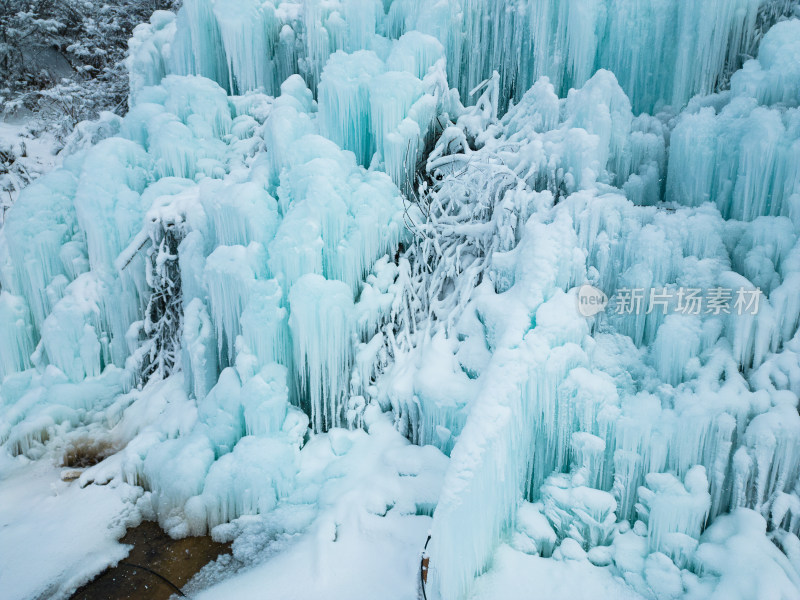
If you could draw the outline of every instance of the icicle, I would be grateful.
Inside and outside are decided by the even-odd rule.
[[[279,192],[279,202],[285,216],[269,248],[271,272],[281,279],[283,287],[288,288],[303,274],[315,273],[346,282],[356,295],[361,282],[376,259],[395,249],[404,235],[402,201],[399,192],[386,175],[378,172],[367,172],[355,164],[352,154],[339,150],[333,143],[318,136],[305,136],[292,146],[293,167],[284,171]]]
[[[128,70],[130,91],[129,106],[135,105],[139,91],[148,86],[158,85],[170,70],[168,55],[165,49],[174,38],[177,30],[174,13],[166,11],[155,11],[148,22],[136,26],[129,41],[129,49],[126,65]]]
[[[384,71],[384,65],[373,52],[359,51],[349,55],[341,52],[334,54],[326,64],[319,85],[319,99],[321,128],[325,135],[344,149],[352,151],[360,165],[368,166],[376,147],[371,127],[371,119],[369,83],[376,76]]]
[[[542,497],[545,515],[560,539],[571,538],[578,542],[584,550],[610,543],[616,521],[616,502],[611,494],[582,485],[579,476],[570,477],[563,475],[556,475],[547,479],[542,489]]]
[[[381,0],[344,0],[342,4],[344,9],[344,18],[347,24],[348,34],[347,50],[352,52],[358,50],[369,48],[371,41],[378,29],[379,20],[384,16],[383,4]]]
[[[0,292],[0,382],[7,376],[17,372],[22,371],[31,366],[30,357],[34,350],[33,329],[29,311],[22,298],[12,295],[4,290]]]
[[[263,281],[256,281],[251,286],[249,298],[240,318],[244,343],[255,356],[259,367],[275,362],[290,367],[292,362],[291,339],[288,329],[286,309],[283,307],[284,301],[282,289],[274,279]]]
[[[274,94],[279,84],[274,61],[279,32],[281,26],[271,3],[258,0],[243,2],[239,0],[215,0],[212,9],[220,34],[228,67],[229,80],[228,89],[233,93],[239,94],[259,88],[270,94]]]
[[[422,82],[410,74],[403,72],[387,72],[372,78],[369,83],[369,111],[371,134],[377,151],[383,152],[387,135],[395,130],[408,113],[412,105],[423,93]],[[418,142],[415,141],[413,148],[415,157]]]
[[[723,217],[751,221],[760,216],[788,214],[789,198],[800,190],[800,173],[797,167],[800,148],[796,141],[800,135],[800,109],[783,110],[776,108],[758,107],[753,99],[735,96],[716,116],[710,107],[680,118],[671,136],[669,169],[667,181],[667,199],[691,206],[710,200],[716,202]]]
[[[281,430],[288,410],[288,401],[287,372],[286,368],[275,363],[270,363],[251,379],[246,382],[242,389],[242,398],[246,435],[258,435],[275,434]]]
[[[794,19],[778,23],[769,30],[760,42],[757,59],[752,59],[746,62],[741,70],[734,73],[731,79],[731,92],[737,96],[747,96],[755,98],[763,105],[782,104],[788,106],[797,106],[800,102],[800,42],[800,20]]]
[[[248,436],[241,439],[231,453],[222,457],[210,466],[200,495],[190,498],[186,505],[186,511],[193,534],[201,534],[222,523],[227,523],[244,515],[266,514],[276,507],[279,500],[285,498],[292,489],[298,466],[298,450],[281,440],[260,437]]]
[[[355,332],[354,308],[351,289],[340,281],[328,281],[319,275],[308,274],[301,277],[292,287],[288,297],[291,311],[289,320],[294,348],[294,355],[300,379],[300,389],[307,398],[310,406],[311,421],[315,431],[320,432],[343,425],[344,396],[347,390],[348,375],[352,358],[352,337]]]
[[[679,551],[672,548],[672,540],[681,540],[678,534],[695,539],[699,538],[710,508],[710,499],[705,471],[701,465],[688,470],[684,485],[670,473],[651,473],[646,476],[647,487],[638,489],[641,504],[637,505],[637,511],[648,526],[648,543],[651,551],[660,551],[669,555]]]
[[[526,339],[527,352],[520,357],[520,350],[502,351],[503,360],[493,360],[485,377],[484,391],[472,402],[468,419],[452,452],[450,467],[434,517],[431,551],[433,584],[443,599],[461,598],[468,592],[473,578],[484,568],[501,536],[513,523],[519,501],[531,487],[531,481],[542,476],[550,455],[545,436],[538,435],[555,406],[557,387],[568,371],[585,357],[571,336],[581,336],[585,323],[579,324],[577,311],[566,314],[557,308],[566,301],[563,294],[557,292],[537,312],[541,319]],[[549,271],[539,271],[537,278],[518,277],[525,285],[522,298],[535,302],[557,281],[565,277],[571,266],[568,262],[548,261],[544,259],[557,245],[555,238],[556,225],[553,230],[530,228],[537,233],[525,250],[530,263],[549,265]],[[546,352],[551,343],[564,343],[551,353]],[[462,548],[456,558],[449,549]],[[471,528],[463,528],[463,522],[472,522]]]
[[[428,72],[437,62],[445,57],[444,47],[435,37],[416,31],[409,31],[401,36],[393,46],[386,63],[387,69],[394,71],[405,71],[422,80]]]
[[[432,574],[431,583],[443,600],[456,600],[466,595],[474,578],[486,565],[500,536],[512,524],[526,476],[525,461],[518,456],[519,449],[532,448],[531,432],[522,419],[522,390],[527,373],[511,360],[494,380],[490,396],[474,401],[468,420],[451,455],[451,463],[434,516],[430,550]],[[452,548],[460,548],[457,555],[452,552]]]
[[[137,31],[132,49],[132,89],[157,82],[164,71],[180,74],[199,74],[213,79],[233,92],[263,85],[267,91],[294,71],[287,66],[297,60],[312,88],[320,81],[320,74],[331,54],[341,49],[350,52],[380,48],[378,32],[401,38],[390,55],[392,69],[408,70],[420,79],[441,54],[447,56],[448,77],[463,97],[499,67],[504,111],[508,100],[517,102],[541,75],[549,76],[560,95],[585,83],[598,67],[616,72],[637,112],[651,111],[664,104],[683,105],[696,93],[708,93],[736,67],[740,56],[753,50],[760,0],[734,0],[721,7],[712,0],[687,5],[679,0],[654,4],[631,1],[585,0],[523,2],[520,6],[510,0],[455,0],[430,4],[415,0],[393,1],[386,17],[380,0],[349,0],[335,4],[316,1],[304,2],[301,8],[282,10],[271,2],[262,5],[206,0],[186,0],[174,22],[163,16]],[[757,73],[737,85],[760,92],[774,89],[772,52],[763,51],[767,77]],[[293,56],[296,32],[302,31],[303,44],[298,57]],[[767,38],[769,48],[780,43],[778,32]],[[782,37],[792,39],[788,26]],[[439,39],[437,44],[423,33]]]
[[[63,244],[69,242],[77,234],[78,228],[73,201],[77,180],[72,172],[62,169],[44,176],[24,189],[6,218],[2,231],[4,252],[7,252],[11,265],[10,269],[1,271],[3,289],[15,295],[22,296],[28,304],[36,331],[38,331],[58,298],[47,294],[46,290],[53,280],[60,275],[68,282],[66,275],[71,269],[63,264],[60,253]]]
[[[659,327],[652,348],[653,356],[658,358],[654,362],[662,380],[674,386],[678,385],[683,379],[683,372],[688,362],[699,354],[701,345],[700,334],[700,318],[690,316],[673,314],[666,317],[663,324]]]
[[[227,364],[233,364],[235,352],[235,339],[241,332],[240,317],[250,298],[256,279],[263,278],[266,264],[266,258],[263,247],[254,241],[248,246],[219,246],[207,259],[204,274],[204,279],[208,293],[212,319],[215,325],[220,360],[227,359]]]
[[[68,286],[63,299],[57,303],[52,312],[42,325],[42,343],[50,363],[58,367],[74,382],[78,382],[87,377],[98,376],[104,367],[111,362],[109,342],[104,326],[106,319],[103,309],[103,297],[108,294],[107,284],[94,272],[83,274]]]
[[[200,199],[213,225],[214,236],[218,245],[239,245],[246,246],[252,242],[258,242],[266,246],[272,239],[278,227],[279,221],[276,201],[258,184],[251,182],[236,184],[227,184],[217,181],[208,181],[200,186]]]
[[[185,382],[190,393],[199,400],[203,400],[216,382],[219,374],[218,369],[217,343],[214,337],[214,330],[206,307],[201,299],[195,298],[186,306],[183,319],[182,344],[183,359],[182,364],[185,374]]]
[[[795,450],[800,442],[800,420],[796,408],[796,402],[792,399],[777,406],[753,419],[748,426],[744,441],[752,459],[752,477],[748,494],[752,499],[752,503],[747,504],[759,512],[765,510],[767,504],[774,494],[792,489],[800,472],[800,456]],[[745,457],[739,457],[739,463],[745,464]],[[744,469],[740,467],[738,474],[745,475]]]
[[[212,0],[189,0],[183,2],[177,18],[177,33],[169,46],[170,71],[179,75],[197,74],[212,79],[222,86],[227,86],[230,80],[219,27],[214,16]]]
[[[599,488],[604,475],[606,456],[606,443],[602,438],[585,432],[574,432],[571,437],[571,449],[573,464],[582,472],[587,486],[591,488]],[[614,506],[616,511],[616,502]]]
[[[215,458],[215,453],[208,438],[199,431],[180,438],[165,440],[150,448],[145,458],[140,480],[151,491],[153,508],[158,516],[160,525],[175,536],[184,537],[190,533],[189,525],[183,517],[183,508],[186,500],[202,492],[206,475]]]

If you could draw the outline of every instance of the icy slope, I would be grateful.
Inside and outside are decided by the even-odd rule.
[[[66,495],[76,503],[102,486],[131,495],[109,494],[107,522],[125,514],[156,519],[171,536],[205,534],[234,541],[234,562],[212,566],[192,584],[212,597],[252,594],[268,577],[298,599],[329,591],[345,596],[413,598],[417,553],[430,527],[428,598],[492,597],[493,580],[512,587],[515,565],[537,572],[555,560],[554,579],[582,573],[606,593],[649,598],[800,598],[800,415],[800,122],[797,108],[800,20],[788,19],[763,32],[791,3],[536,3],[446,2],[239,3],[190,0],[177,15],[156,13],[131,41],[132,106],[115,135],[78,151],[20,195],[0,235],[0,487],[40,465],[91,462]],[[21,571],[13,589],[70,589],[77,580],[53,571],[44,583]],[[577,310],[586,283],[611,302],[589,319]],[[757,40],[758,55],[730,76],[730,89],[713,93]],[[342,561],[346,553],[371,558],[373,577]],[[113,553],[80,573],[83,580],[119,556]],[[641,63],[628,64],[629,52],[641,46]]]

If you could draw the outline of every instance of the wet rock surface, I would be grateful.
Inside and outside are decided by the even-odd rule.
[[[190,537],[178,540],[174,540],[161,530],[157,523],[145,521],[140,526],[130,529],[122,539],[122,543],[133,545],[130,554],[115,567],[108,568],[91,581],[80,588],[72,595],[71,600],[165,600],[174,595],[180,598],[179,590],[204,566],[222,554],[230,552],[230,545],[215,542],[209,537]]]

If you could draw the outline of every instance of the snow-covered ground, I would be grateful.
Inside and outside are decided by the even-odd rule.
[[[304,449],[298,476],[297,492],[269,520],[269,526],[242,517],[243,531],[234,542],[233,557],[257,566],[246,567],[233,577],[223,572],[224,580],[198,593],[197,598],[257,598],[262,596],[264,582],[269,581],[270,592],[287,599],[374,597],[399,600],[415,598],[419,579],[420,557],[431,523],[429,512],[438,493],[447,459],[434,449],[411,446],[384,419],[370,426],[370,434],[337,430],[314,438]],[[263,539],[270,526],[281,530],[289,523],[310,518],[309,524],[299,533],[279,535],[271,547],[262,550]]]
[[[123,484],[115,487],[93,486],[83,489],[73,482],[61,481],[62,470],[48,461],[11,460],[6,454],[0,454],[0,562],[0,588],[6,598],[38,598],[63,597],[104,569],[127,555],[129,549],[118,542],[128,527],[137,525],[141,518],[135,508],[135,501],[142,493],[141,489]]]
[[[2,194],[0,201],[0,224],[4,218],[5,213],[15,201],[21,190],[31,181],[59,165],[60,161],[56,152],[59,146],[54,136],[46,131],[31,132],[30,123],[23,118],[7,121],[0,120],[0,151],[3,163],[0,167],[0,190]]]
[[[447,460],[437,449],[413,446],[393,428],[385,416],[376,414],[369,433],[337,429],[314,437],[304,447],[293,491],[268,514],[241,517],[212,531],[216,539],[234,540],[233,553],[208,566],[187,586],[201,598],[260,597],[266,576],[274,593],[286,598],[349,597],[415,598],[421,550],[430,527],[432,513]],[[62,597],[127,555],[129,548],[117,542],[127,527],[137,526],[142,518],[154,518],[151,493],[115,479],[104,485],[88,485],[76,476],[102,473],[106,465],[88,469],[53,466],[57,457],[49,455],[33,462],[21,456],[13,458],[3,453],[0,465],[0,505],[4,508],[0,522],[3,566],[0,582],[8,598]],[[128,448],[147,444],[147,439],[171,417],[163,395],[137,400],[151,405],[147,410],[152,421],[128,443]],[[149,418],[139,413],[140,426]],[[124,418],[118,429],[125,429]],[[228,484],[235,495],[235,484]]]
[[[470,598],[477,600],[521,600],[537,596],[554,600],[641,600],[641,596],[626,586],[622,580],[615,577],[606,569],[592,565],[579,551],[575,556],[566,556],[558,560],[547,559],[518,552],[507,546],[502,546],[497,550],[492,568],[478,580]]]

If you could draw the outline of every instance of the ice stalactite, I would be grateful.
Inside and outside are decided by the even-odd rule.
[[[463,110],[457,98],[447,86],[444,68],[445,62],[440,59],[428,72],[422,82],[425,93],[417,97],[410,106],[394,129],[388,129],[382,143],[377,146],[386,171],[407,198],[415,197],[418,176],[425,154],[433,144],[437,135],[441,132],[442,122],[451,116],[454,117]],[[384,76],[388,79],[398,78],[399,73],[389,72]]]
[[[727,220],[711,207],[668,211],[642,206],[658,202],[658,181],[664,171],[664,129],[654,120],[633,118],[607,75],[597,75],[583,90],[573,90],[566,102],[558,100],[543,81],[499,123],[509,137],[475,135],[477,152],[467,136],[452,147],[470,156],[468,166],[456,175],[465,180],[475,165],[496,155],[535,189],[550,188],[560,195],[554,213],[567,213],[585,260],[585,276],[610,293],[623,287],[661,290],[671,297],[670,311],[675,311],[675,295],[681,286],[754,290],[754,281],[770,292],[756,315],[673,314],[640,310],[623,315],[614,304],[601,321],[624,335],[594,333],[592,344],[577,336],[572,354],[562,324],[557,335],[547,336],[545,303],[535,314],[530,339],[541,335],[539,349],[550,367],[530,377],[529,385],[538,392],[520,405],[513,382],[493,383],[494,396],[471,401],[469,417],[452,450],[446,489],[434,516],[434,540],[431,551],[434,586],[444,599],[468,596],[472,578],[483,572],[493,548],[517,520],[516,507],[520,499],[543,500],[543,512],[559,538],[571,537],[583,544],[608,543],[615,536],[614,521],[645,519],[652,552],[665,552],[674,572],[692,565],[701,533],[708,523],[738,504],[753,508],[791,527],[790,502],[784,501],[798,468],[783,448],[794,435],[794,418],[782,429],[766,424],[782,410],[763,403],[755,420],[749,408],[767,397],[750,387],[739,371],[754,373],[780,346],[772,302],[787,303],[781,290],[790,274],[783,265],[797,239],[786,218],[760,217],[750,224]],[[515,455],[515,464],[531,464],[528,476],[522,480],[497,468],[506,463],[504,442],[486,443],[487,423],[499,424],[506,404],[532,429],[537,451]],[[603,353],[624,357],[621,340],[651,349],[636,362],[596,371],[585,368],[609,363]],[[525,281],[524,271],[514,273],[506,287],[497,287],[504,259],[502,253],[492,261],[501,270],[489,270],[497,290],[512,294]],[[582,192],[609,177],[630,197]],[[636,178],[652,167],[655,186],[648,201],[630,190],[642,189]],[[577,181],[558,173],[560,163],[592,165]],[[543,149],[504,145],[519,138],[553,141]],[[514,438],[516,447],[527,447],[507,425],[496,439]],[[475,515],[470,535],[456,530],[470,513]],[[481,320],[489,341],[498,339],[485,312]],[[654,393],[647,382],[668,382],[677,387]],[[443,548],[467,548],[455,563]],[[458,140],[455,130],[441,137],[443,148]],[[706,235],[689,236],[682,232],[688,222]],[[760,236],[766,225],[778,233],[771,242]],[[510,244],[519,264],[527,249]],[[561,150],[573,145],[585,154],[576,156]],[[495,482],[487,473],[502,471],[502,483]],[[515,372],[502,354],[506,377]],[[531,220],[546,219],[542,205]],[[470,301],[480,306],[479,296],[473,293]],[[500,361],[500,351],[495,347],[493,361]],[[581,502],[597,497],[591,508]],[[498,412],[491,419],[484,409]]]
[[[434,516],[433,541],[431,549],[434,583],[443,598],[460,598],[467,592],[474,577],[484,569],[498,540],[513,523],[519,499],[530,484],[532,476],[542,476],[534,461],[549,450],[545,440],[537,438],[537,427],[545,428],[545,421],[538,422],[538,413],[554,405],[557,387],[570,367],[580,364],[582,351],[577,344],[586,332],[578,317],[569,328],[558,318],[550,324],[545,316],[548,299],[555,306],[569,300],[558,294],[554,295],[556,282],[571,280],[574,265],[569,261],[552,260],[569,237],[555,233],[566,224],[562,222],[551,230],[529,222],[531,235],[524,244],[530,265],[518,274],[518,288],[509,290],[510,298],[504,301],[502,295],[496,296],[497,310],[526,312],[538,308],[542,318],[537,320],[537,327],[529,334],[523,350],[496,350],[504,356],[504,361],[492,361],[493,367],[482,377],[485,387],[472,404],[468,419],[451,454],[451,465],[445,481],[445,489]],[[503,333],[513,340],[528,328],[521,319],[522,332],[513,330]],[[550,339],[558,339],[559,351],[547,352]],[[457,557],[446,549],[455,547],[464,549]],[[472,520],[473,526],[465,529],[457,524]],[[477,521],[468,515],[482,515]]]
[[[265,435],[279,432],[286,418],[288,406],[289,392],[286,368],[277,363],[270,363],[245,383],[242,389],[243,402],[242,400],[244,421],[247,435]]]
[[[131,107],[136,104],[138,92],[146,87],[158,85],[165,76],[172,71],[172,66],[164,47],[169,45],[176,33],[175,14],[167,11],[156,11],[151,17],[148,23],[142,23],[135,28],[129,41],[129,48],[126,64],[128,72],[130,93],[128,100]]]
[[[404,228],[402,199],[397,189],[385,174],[364,169],[355,164],[352,154],[343,151],[330,141],[318,136],[307,136],[297,141],[290,149],[291,166],[285,170],[279,190],[279,205],[284,208],[284,218],[269,248],[269,267],[287,290],[305,273],[315,273],[347,283],[354,294],[374,261],[394,249],[407,233]]]
[[[263,138],[266,151],[267,175],[271,189],[277,189],[280,182],[282,168],[290,166],[290,157],[289,150],[296,141],[308,134],[318,133],[316,120],[312,120],[312,113],[316,112],[317,106],[310,91],[299,75],[292,75],[281,84],[281,94],[275,98],[269,115],[264,125]]]
[[[800,468],[799,458],[789,449],[795,447],[800,433],[800,418],[797,414],[795,403],[791,398],[785,397],[784,401],[771,409],[755,417],[748,426],[742,447],[750,457],[739,455],[736,465],[737,469],[737,479],[750,483],[744,491],[744,506],[753,507],[762,512],[783,492],[796,492],[795,485]]]
[[[670,153],[670,168],[667,185],[667,198],[681,204],[694,205],[709,201],[716,202],[724,217],[742,220],[753,220],[760,216],[788,215],[793,201],[792,197],[798,193],[796,167],[798,163],[798,109],[783,110],[760,107],[750,98],[736,97],[716,115],[711,107],[701,109],[698,113],[685,115],[673,132]],[[719,144],[719,136],[725,137],[726,142]]]
[[[193,532],[203,532],[223,523],[227,523],[244,515],[266,514],[275,508],[280,500],[285,498],[292,489],[297,466],[297,450],[280,439],[246,436],[238,442],[232,452],[222,457],[211,465],[202,484],[202,493],[190,499],[186,507]]]
[[[393,46],[386,61],[387,69],[391,71],[404,71],[413,75],[422,81],[428,73],[440,60],[445,59],[445,49],[436,37],[424,34],[418,31],[410,31],[401,36]]]
[[[585,550],[601,546],[607,546],[613,538],[617,504],[612,494],[585,484],[580,473],[578,476],[554,475],[548,478],[542,488],[543,512],[553,527],[558,539],[564,540],[570,538],[576,541]]]
[[[138,143],[145,148],[154,164],[156,178],[167,177],[183,177],[193,179],[199,174],[220,179],[226,171],[224,163],[227,146],[221,139],[231,132],[233,108],[221,87],[212,81],[199,77],[181,77],[170,75],[161,81],[160,85],[141,89],[137,104],[133,106],[121,128],[121,135]]]
[[[420,79],[440,52],[447,56],[447,77],[463,98],[497,68],[501,72],[502,111],[512,102],[516,103],[541,76],[549,76],[560,96],[583,85],[599,68],[615,72],[638,113],[654,110],[665,104],[680,107],[696,94],[711,94],[740,64],[740,57],[752,51],[761,28],[792,12],[788,2],[765,0],[736,0],[721,7],[712,0],[687,5],[677,0],[658,4],[627,1],[593,0],[589,2],[454,0],[429,5],[416,1],[396,1],[386,8],[375,0],[349,0],[339,3],[305,2],[229,4],[220,0],[187,0],[174,21],[160,14],[137,31],[129,65],[134,96],[143,84],[156,84],[165,72],[202,75],[218,82],[233,94],[259,88],[274,94],[279,83],[291,73],[286,65],[297,65],[314,91],[320,82],[323,66],[335,52],[379,51],[399,38],[399,47],[417,46],[401,60],[390,55],[391,69],[411,64],[409,54],[418,53],[412,73]],[[416,39],[429,33],[438,43]]]
[[[59,298],[66,284],[89,269],[85,241],[80,232],[72,200],[78,183],[75,173],[63,170],[36,181],[23,191],[15,204],[15,209],[6,218],[3,229],[3,254],[8,256],[9,268],[0,270],[4,290],[25,298],[31,313],[35,330],[35,340],[45,319]],[[59,290],[47,287],[59,276],[62,283]]]
[[[217,344],[213,327],[207,308],[201,299],[195,298],[184,307],[181,346],[182,354],[181,365],[185,374],[188,391],[199,400],[203,400],[215,383],[218,376],[218,366]]]
[[[202,492],[206,474],[215,460],[215,451],[209,438],[198,432],[177,438],[165,440],[149,448],[139,475],[143,483],[151,493],[153,507],[159,517],[159,523],[166,531],[177,537],[184,537],[190,533],[188,522],[182,517],[186,500]]]
[[[669,172],[667,182],[667,199],[690,206],[710,201],[716,203],[723,217],[751,221],[761,216],[787,216],[795,211],[796,195],[800,193],[800,154],[800,111],[796,97],[800,79],[796,64],[799,56],[796,39],[800,33],[800,21],[795,19],[781,23],[770,30],[762,41],[758,57],[747,62],[745,69],[736,73],[731,81],[731,91],[717,100],[721,102],[720,108],[698,104],[682,115],[671,136]]]
[[[649,473],[646,477],[647,487],[639,490],[640,503],[636,507],[640,518],[648,525],[648,540],[651,551],[664,552],[680,565],[685,565],[700,536],[711,506],[705,469],[700,465],[689,470],[683,483],[670,473]]]
[[[16,297],[5,291],[0,291],[0,380],[11,374],[23,371],[31,365],[30,357],[34,350],[33,333],[29,311],[22,298]]]
[[[219,25],[214,16],[213,3],[208,0],[190,0],[182,5],[176,20],[177,27],[169,46],[170,72],[181,75],[197,74],[212,80],[223,86],[230,81],[227,62],[224,53],[219,50],[224,48]]]
[[[782,104],[786,106],[797,106],[800,101],[797,96],[800,92],[800,69],[797,59],[800,54],[800,43],[798,43],[798,25],[796,20],[788,20],[775,24],[759,42],[757,58],[749,59],[740,70],[731,77],[731,91],[734,96],[745,96],[754,98],[762,105]]]
[[[139,145],[130,141],[113,138],[101,142],[90,150],[83,165],[81,176],[75,195],[75,210],[79,225],[85,233],[89,264],[94,271],[111,271],[117,257],[139,231],[144,214],[140,201],[140,195],[150,181],[152,166],[151,159]],[[119,276],[125,287],[129,287],[133,293],[134,312],[137,312],[136,283],[131,273],[124,273]],[[130,310],[129,306],[122,306],[122,311],[126,312]]]
[[[252,1],[248,2],[217,0],[212,7],[214,18],[218,24],[229,77],[227,88],[232,94],[258,89],[273,93],[280,83],[275,62],[280,36],[281,23],[276,14],[276,7],[269,2]],[[220,51],[219,47],[209,47],[208,51]]]
[[[658,357],[656,367],[662,380],[674,386],[678,385],[684,378],[684,370],[691,360],[699,355],[702,341],[700,336],[702,331],[700,320],[695,316],[668,315],[658,330],[652,348],[653,355]]]
[[[211,313],[216,328],[219,356],[222,365],[233,364],[235,356],[236,339],[242,331],[240,317],[249,300],[257,280],[265,278],[265,251],[260,244],[254,242],[247,246],[218,246],[207,260],[204,273],[205,284],[208,291]]]
[[[290,368],[292,364],[291,337],[288,327],[288,315],[285,296],[276,280],[271,279],[264,281],[257,281],[252,286],[250,298],[241,314],[242,337],[245,347],[254,355],[259,368],[275,361]]]
[[[347,376],[352,359],[352,338],[355,332],[354,312],[352,294],[348,286],[339,281],[327,280],[316,274],[307,274],[296,281],[289,294],[289,302],[291,309],[289,321],[293,339],[294,357],[301,383],[301,392],[307,399],[311,421],[315,431],[320,432],[330,428],[342,426],[344,422],[344,398],[347,391]]]
[[[209,181],[201,186],[200,200],[211,223],[210,236],[220,245],[246,245],[252,242],[257,242],[265,245],[271,241],[278,227],[279,219],[276,202],[260,185],[253,182],[226,185],[218,181]]]
[[[94,272],[90,272],[81,275],[66,287],[63,297],[56,305],[41,327],[41,347],[49,363],[57,367],[73,381],[78,382],[85,378],[99,376],[105,366],[112,363],[110,341],[107,331],[108,314],[104,306],[103,298],[110,294],[107,283]]]
[[[372,52],[360,51],[353,54],[338,53],[331,56],[321,76],[319,91],[320,117],[323,133],[341,147],[354,153],[358,162],[363,166],[368,166],[375,149],[375,137],[371,129],[370,91],[369,86],[371,80],[384,71],[383,62]]]

